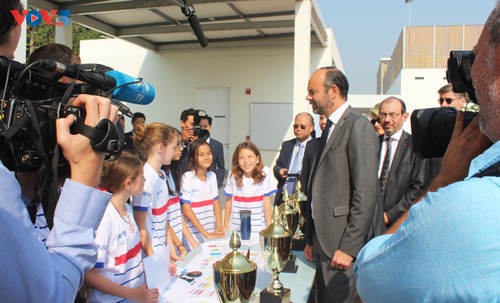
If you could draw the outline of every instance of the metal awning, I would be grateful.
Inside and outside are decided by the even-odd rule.
[[[192,49],[201,47],[186,17],[181,10],[178,0],[112,0],[106,1],[84,0],[28,0],[29,5],[39,9],[70,10],[70,20],[103,33],[112,37],[118,37],[157,52],[179,49]],[[296,0],[235,0],[231,1],[215,0],[187,0],[194,7],[202,29],[208,41],[208,48],[250,46],[293,45],[294,41]],[[323,24],[316,10],[316,5],[313,5],[311,20],[311,45],[320,45],[325,46],[326,34]]]

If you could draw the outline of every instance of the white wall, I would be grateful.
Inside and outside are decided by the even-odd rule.
[[[283,47],[216,49],[185,50],[162,53],[155,53],[121,40],[109,39],[107,40],[90,40],[81,42],[81,56],[84,63],[100,63],[133,76],[141,77],[156,88],[156,97],[152,104],[145,106],[130,105],[132,111],[140,111],[146,114],[148,122],[160,121],[179,128],[179,117],[182,110],[192,107],[197,109],[197,88],[230,87],[230,143],[229,150],[231,155],[235,148],[250,132],[250,103],[256,102],[275,103],[292,103],[293,63],[293,47]],[[264,165],[272,166],[276,151],[263,152]],[[245,88],[251,88],[251,95],[245,95]],[[125,126],[130,129],[128,118]]]

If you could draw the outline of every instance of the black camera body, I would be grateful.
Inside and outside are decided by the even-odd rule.
[[[55,122],[58,117],[65,117],[70,114],[76,118],[71,130],[73,134],[77,133],[76,125],[83,125],[85,118],[85,109],[72,107],[68,99],[81,93],[106,96],[106,92],[100,87],[86,83],[62,83],[47,76],[35,69],[31,65],[27,67],[23,64],[0,56],[0,87],[1,97],[0,120],[0,158],[3,164],[10,170],[18,172],[37,171],[43,164],[47,165],[52,158],[57,144]],[[111,146],[116,149],[105,152],[108,156],[112,154],[117,155],[121,152],[122,143],[115,140],[121,147]],[[67,168],[67,163],[62,155],[58,159],[60,169]],[[108,126],[103,126],[104,130],[108,130]],[[109,132],[120,136],[119,131],[116,133]]]
[[[443,157],[451,139],[456,119],[457,109],[447,107],[445,108],[431,108],[414,110],[411,116],[412,139],[415,153],[419,156],[425,158],[432,158]],[[473,51],[451,51],[448,61],[447,76],[448,81],[452,86],[454,92],[459,93],[467,93],[470,100],[477,104],[474,88],[472,84],[471,70],[475,57]],[[468,125],[477,114],[476,112],[464,112],[464,128]]]
[[[194,120],[193,135],[201,139],[205,140],[209,138],[210,134],[208,130],[204,129],[201,128],[200,123],[201,119],[208,116],[204,110],[195,110],[194,116]]]

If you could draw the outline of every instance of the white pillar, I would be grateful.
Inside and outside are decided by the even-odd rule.
[[[309,105],[305,98],[307,94],[307,86],[311,71],[310,72],[311,50],[311,31],[312,5],[310,0],[297,0],[295,3],[295,12],[294,57],[293,93],[293,110],[294,116],[299,113],[308,111]]]
[[[55,29],[55,43],[57,43],[65,45],[71,49],[72,49],[73,26],[73,22],[71,20],[70,23],[66,26],[56,26]]]
[[[17,62],[25,63],[26,59],[26,52],[27,48],[26,46],[27,28],[26,21],[22,23],[21,28],[21,34],[18,45],[14,53],[14,60],[19,61]],[[28,3],[27,2],[29,1],[25,0],[21,0],[21,4],[22,3],[24,8],[26,8]]]

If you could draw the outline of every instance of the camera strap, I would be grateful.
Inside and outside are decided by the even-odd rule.
[[[121,152],[123,148],[123,139],[120,135],[116,127],[113,122],[108,119],[102,119],[95,127],[91,127],[82,123],[77,121],[77,125],[75,127],[76,132],[81,134],[89,138],[91,145],[94,150],[102,152],[108,156],[113,157],[118,157]]]

